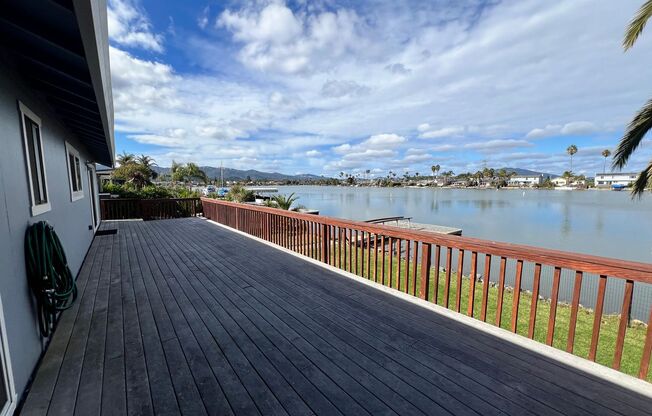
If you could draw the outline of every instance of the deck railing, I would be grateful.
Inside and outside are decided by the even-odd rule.
[[[575,354],[581,348],[585,357],[620,369],[629,329],[632,306],[636,293],[649,294],[652,287],[652,264],[633,262],[458,236],[442,235],[367,223],[202,198],[204,216],[219,223],[244,232],[344,270],[467,315]],[[648,323],[643,339],[634,344],[639,351],[627,351],[635,357],[635,368],[628,371],[647,381],[652,347],[652,303],[649,296],[639,295],[636,309],[643,312]],[[618,309],[618,314],[615,334],[601,333],[605,311],[605,297],[608,293]],[[589,330],[577,336],[578,316]],[[593,304],[581,303],[581,299],[595,299]]]
[[[202,209],[202,205],[199,198],[172,198],[150,199],[114,198],[109,199],[101,199],[100,204],[101,220],[107,220],[130,219],[140,219],[147,220],[177,218],[195,216],[200,213]]]

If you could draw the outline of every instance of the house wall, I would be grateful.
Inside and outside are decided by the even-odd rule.
[[[0,268],[0,291],[13,374],[17,395],[21,396],[43,350],[44,344],[39,333],[34,301],[27,282],[24,255],[24,235],[27,227],[34,222],[45,220],[52,225],[61,239],[72,273],[76,275],[93,238],[93,231],[88,228],[92,223],[86,161],[92,160],[82,143],[78,142],[58,120],[51,107],[25,84],[16,71],[9,67],[7,58],[0,52],[3,63],[0,67]],[[51,210],[35,217],[31,217],[31,204],[18,101],[19,100],[41,118],[41,131]],[[79,151],[82,167],[82,183],[84,197],[72,203],[67,166],[65,140]]]
[[[596,186],[601,187],[609,187],[615,184],[628,186],[637,180],[638,174],[636,173],[611,173],[609,174],[596,174],[595,181]]]

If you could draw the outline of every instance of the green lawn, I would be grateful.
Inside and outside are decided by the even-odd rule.
[[[627,328],[620,371],[637,377],[647,329],[646,324],[636,323]],[[611,367],[615,349],[619,319],[619,315],[603,315],[600,332],[596,362]],[[594,311],[580,306],[578,313],[573,354],[588,359],[593,325]],[[566,350],[571,310],[570,304],[558,303],[556,316],[553,346],[559,349]],[[362,262],[362,250],[358,248],[358,267],[349,270],[348,255],[355,257],[356,248],[346,247],[342,250],[342,255],[347,257],[340,268],[374,280],[374,266],[378,269],[379,283],[382,267],[381,255],[378,251],[378,264],[372,250],[371,271],[367,271],[366,260]],[[538,300],[534,339],[545,344],[551,304],[550,300]],[[389,249],[385,261],[385,284],[395,288],[399,286],[396,278],[397,268],[401,267],[400,291],[405,291],[405,271],[406,263],[403,257],[399,263],[395,255],[390,269]],[[527,337],[530,317],[530,309],[533,298],[530,292],[521,291],[520,298],[517,333]],[[504,293],[500,327],[510,330],[514,291],[507,286]],[[487,323],[496,324],[496,315],[499,287],[490,285],[488,293],[487,314]],[[456,310],[457,278],[456,269],[458,265],[453,265],[449,295],[449,309]],[[470,280],[469,276],[462,276],[461,313],[467,314]],[[483,286],[482,282],[476,282],[473,310],[475,318],[480,318]],[[445,273],[440,271],[437,304],[443,306],[445,289]],[[430,286],[428,300],[434,302],[435,272],[433,268],[430,274]],[[338,248],[335,244],[331,249],[331,256],[336,266],[339,253]],[[412,281],[408,285],[408,293],[413,294]],[[652,382],[652,371],[650,371],[647,380]],[[410,281],[412,278],[412,263],[410,263]],[[420,265],[417,265],[417,276],[420,276]],[[417,295],[420,283],[417,278]]]

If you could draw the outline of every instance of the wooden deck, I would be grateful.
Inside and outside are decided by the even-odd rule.
[[[600,414],[649,415],[652,400],[415,305],[198,218],[102,224],[102,229],[118,228],[117,234],[96,236],[78,279],[81,296],[73,308],[64,313],[22,410],[25,415],[165,414],[210,415],[297,414],[363,414],[595,415]]]

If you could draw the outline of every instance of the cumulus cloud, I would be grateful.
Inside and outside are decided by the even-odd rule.
[[[581,121],[577,122],[573,122],[565,124],[561,130],[561,134],[566,135],[584,135],[592,133],[596,131],[596,127],[593,123],[585,121]]]
[[[123,46],[130,47],[136,47],[157,52],[163,52],[163,36],[153,32],[151,23],[143,11],[141,11],[133,1],[127,0],[110,0],[108,6],[107,12],[108,30],[110,39],[114,42]]]
[[[275,71],[288,74],[297,73],[318,67],[326,68],[331,61],[360,46],[357,42],[357,31],[358,17],[355,11],[343,9],[332,12],[297,14],[283,3],[271,3],[260,9],[250,8],[234,11],[228,9],[221,13],[217,20],[217,27],[229,30],[233,35],[233,39],[244,45],[239,56],[244,64],[255,69]]]
[[[370,88],[359,84],[354,81],[338,80],[328,80],[322,87],[321,92],[323,96],[337,98],[348,96],[358,96],[366,94],[370,92]]]
[[[399,153],[396,149],[407,142],[407,139],[403,136],[391,133],[373,135],[357,144],[352,145],[348,143],[333,147],[331,150],[336,154],[341,156],[341,160],[332,162],[327,165],[327,170],[331,170],[360,168],[364,165],[370,165],[382,161],[388,162],[388,159],[397,157]]]
[[[536,128],[531,130],[526,136],[526,138],[535,139],[543,138],[558,135],[585,135],[593,133],[597,131],[597,127],[594,123],[586,121],[577,121],[564,124],[565,125],[548,125],[543,128]]]
[[[163,50],[163,39],[158,37],[142,10],[134,6],[138,14],[112,13],[123,16],[118,22],[141,22],[112,29],[112,61],[116,92],[116,131],[134,135],[134,139],[162,145],[161,164],[169,157],[223,158],[269,166],[277,164],[293,172],[310,163],[306,153],[319,148],[322,163],[349,169],[386,169],[386,164],[412,156],[449,152],[454,166],[466,166],[470,154],[479,152],[493,161],[514,150],[524,153],[558,153],[559,160],[522,159],[529,166],[563,163],[566,143],[545,138],[568,135],[587,136],[575,141],[583,154],[589,139],[611,148],[635,109],[646,100],[651,80],[647,74],[652,58],[648,51],[652,37],[643,37],[635,50],[623,55],[619,42],[623,25],[636,10],[637,4],[579,0],[571,2],[370,2],[303,2],[255,0],[231,3],[218,17],[207,12],[208,26],[188,38],[187,53],[202,67],[202,73],[186,73],[187,66],[174,68],[160,55],[153,61],[149,52]],[[378,132],[392,132],[406,140],[396,144],[375,145],[351,138],[370,138]],[[577,157],[577,164],[601,163],[600,157]],[[345,154],[363,154],[368,150],[385,150],[366,154],[373,159]],[[423,152],[404,152],[408,143]],[[143,37],[126,34],[141,32],[148,41],[136,41]],[[591,19],[585,19],[587,7],[591,9]],[[112,4],[138,4],[124,0]],[[519,138],[529,132],[520,142],[505,137]],[[186,132],[182,135],[173,133],[176,128]],[[290,161],[287,155],[302,155]]]
[[[177,78],[171,66],[161,63],[139,59],[119,49],[110,46],[109,51],[110,56],[114,106],[118,116],[142,110],[148,107],[171,108],[178,108],[180,103],[176,96],[174,83]]]
[[[492,151],[500,149],[506,149],[524,147],[533,147],[532,143],[525,140],[511,139],[496,139],[498,140],[493,140],[478,142],[468,143],[463,146],[466,149],[471,149],[481,151]]]
[[[422,131],[419,137],[425,139],[427,139],[453,137],[459,136],[463,134],[465,130],[464,127],[455,126],[453,127],[445,127],[438,129],[430,130],[426,130]]]
[[[210,6],[206,6],[202,11],[202,12],[197,19],[197,23],[198,25],[201,29],[205,29],[208,25],[209,21],[210,10]]]
[[[411,71],[411,69],[405,67],[405,65],[401,63],[394,63],[386,66],[385,67],[386,70],[393,74],[404,75],[408,75]]]

